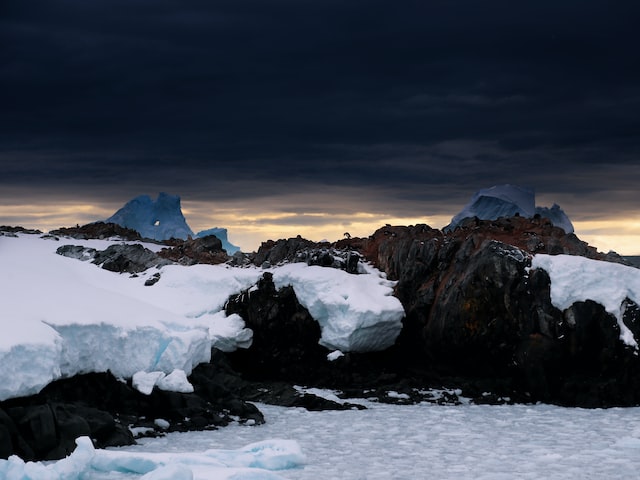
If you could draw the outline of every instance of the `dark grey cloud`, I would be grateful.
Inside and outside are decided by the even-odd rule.
[[[451,0],[433,1],[316,1],[306,0],[242,1],[76,0],[3,2],[0,12],[0,187],[35,195],[40,191],[125,200],[135,194],[166,190],[200,200],[234,197],[257,198],[286,187],[294,192],[336,186],[381,188],[392,202],[433,201],[447,193],[463,204],[475,189],[506,182],[530,185],[541,193],[566,192],[589,195],[621,189],[638,178],[640,159],[640,65],[637,2],[532,2]]]

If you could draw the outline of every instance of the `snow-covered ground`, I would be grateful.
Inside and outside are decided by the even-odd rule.
[[[608,479],[636,478],[640,467],[640,408],[591,410],[543,405],[488,406],[471,405],[445,406],[426,404],[407,406],[387,405],[365,402],[369,408],[365,410],[310,412],[303,409],[259,405],[268,420],[265,425],[251,427],[235,425],[208,432],[173,433],[161,438],[144,440],[144,444],[110,451],[110,466],[122,465],[122,456],[132,453],[141,461],[147,453],[158,454],[170,464],[192,469],[196,480],[229,478],[256,479],[283,478],[293,480],[373,480],[434,478],[445,479]],[[255,442],[265,442],[275,462],[291,461],[290,468],[267,472],[246,467],[252,462],[245,446]],[[86,470],[82,479],[101,480],[130,480],[143,478],[140,474]],[[226,470],[207,468],[207,464],[226,458],[237,462]],[[163,477],[160,470],[155,478],[181,479],[190,477]],[[291,439],[295,443],[277,443],[279,438]],[[211,449],[215,450],[207,455],[197,453]],[[182,454],[189,454],[188,462],[183,459]],[[240,456],[245,462],[240,470]],[[256,461],[254,466],[266,466]]]
[[[65,243],[104,250],[114,241],[63,239],[59,241],[21,234],[16,237],[0,236],[0,289],[2,301],[0,348],[0,400],[35,393],[53,380],[81,373],[110,371],[119,377],[128,378],[139,372],[152,373],[137,376],[143,391],[153,387],[153,378],[161,382],[163,375],[174,374],[169,381],[164,381],[165,387],[187,392],[190,386],[176,380],[188,375],[197,364],[209,361],[212,345],[227,351],[250,345],[252,334],[237,315],[226,318],[223,308],[228,297],[253,286],[265,271],[258,268],[235,268],[224,265],[165,266],[160,270],[161,280],[153,286],[145,286],[145,281],[158,271],[154,268],[135,276],[110,272],[88,262],[56,255],[56,249]],[[355,351],[383,349],[394,342],[399,333],[404,312],[400,303],[392,294],[392,284],[377,270],[365,266],[362,275],[352,275],[340,270],[298,263],[270,269],[277,286],[292,285],[302,305],[308,308],[321,327],[323,344],[330,348]],[[148,244],[148,248],[158,250],[158,245]]]

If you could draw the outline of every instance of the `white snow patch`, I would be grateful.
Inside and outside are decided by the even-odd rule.
[[[169,374],[162,377],[156,382],[159,389],[167,391],[172,391],[182,393],[194,393],[194,388],[188,380],[186,374],[183,370],[175,369]]]
[[[312,395],[341,404],[346,403],[346,401],[338,397],[339,392],[335,390],[315,388],[310,388],[299,386],[294,386],[295,390],[302,394],[308,394]]]
[[[135,373],[132,377],[132,386],[137,390],[145,395],[150,395],[152,392],[154,387],[158,381],[160,379],[165,376],[164,372],[159,371],[149,372],[140,371]]]
[[[409,395],[405,393],[401,393],[394,391],[389,391],[385,394],[390,398],[407,400],[411,399]]]
[[[158,418],[154,420],[154,424],[158,427],[164,430],[166,430],[170,428],[170,424],[167,420],[160,418]]]
[[[327,360],[330,361],[334,361],[338,359],[339,358],[344,356],[344,353],[339,350],[335,350],[327,354]]]
[[[620,338],[625,344],[638,349],[638,344],[632,333],[623,321],[623,302],[627,298],[640,305],[640,270],[636,268],[614,263],[589,259],[584,257],[565,255],[550,256],[541,254],[533,256],[531,268],[539,268],[544,270],[548,273],[551,280],[551,300],[554,306],[561,310],[565,310],[576,302],[591,300],[603,305],[606,311],[616,317],[620,332]]]
[[[237,314],[226,315],[225,311],[220,311],[212,316],[209,330],[209,334],[212,342],[212,346],[224,352],[230,352],[234,351],[238,348],[249,348],[253,340],[253,331],[245,326],[244,320]]]

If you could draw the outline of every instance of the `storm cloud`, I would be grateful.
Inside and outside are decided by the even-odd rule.
[[[634,2],[419,1],[248,0],[244,1],[73,0],[4,2],[0,9],[0,184],[2,197],[83,198],[121,203],[138,194],[169,191],[195,201],[258,201],[281,193],[325,195],[330,204],[333,191],[378,191],[377,202],[386,202],[388,212],[454,214],[476,189],[504,182],[534,187],[539,195],[568,205],[572,218],[609,211],[638,211],[633,194],[640,178],[640,40],[637,27],[640,5]]]

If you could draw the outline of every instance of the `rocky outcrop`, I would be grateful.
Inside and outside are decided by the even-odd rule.
[[[303,262],[309,265],[316,265],[341,269],[351,273],[358,273],[358,264],[361,256],[350,246],[357,243],[356,238],[350,243],[342,243],[314,242],[298,236],[293,238],[263,242],[256,253],[252,255],[251,260],[254,265],[266,267],[287,263]]]
[[[176,240],[167,241],[170,247],[162,249],[157,256],[182,265],[205,264],[220,264],[229,261],[231,257],[227,253],[222,247],[222,241],[213,235],[203,237],[192,239],[190,238],[184,241]]]
[[[89,436],[97,448],[135,444],[134,431],[147,436],[172,431],[203,430],[225,426],[234,421],[252,424],[264,423],[264,417],[254,405],[243,401],[229,389],[219,388],[204,367],[192,374],[191,381],[194,386],[194,393],[181,393],[165,391],[155,388],[150,395],[145,395],[131,387],[131,383],[124,383],[109,373],[93,373],[53,382],[38,394],[30,397],[17,398],[0,402],[0,459],[16,453],[25,460],[63,458],[75,449],[75,439],[79,436]]]
[[[27,234],[42,234],[42,231],[35,229],[28,229],[21,226],[0,226],[0,236],[17,236],[18,233]]]
[[[403,329],[396,346],[406,362],[449,375],[506,379],[517,389],[533,399],[575,405],[591,406],[640,403],[640,395],[634,387],[640,377],[640,364],[634,351],[619,340],[620,331],[615,318],[594,302],[578,304],[563,312],[551,305],[549,276],[542,270],[529,270],[531,254],[538,253],[578,255],[601,260],[625,262],[615,254],[602,255],[572,234],[568,234],[545,219],[514,217],[488,221],[469,219],[449,234],[421,225],[410,227],[384,227],[363,243],[364,255],[397,281],[396,292],[406,311]],[[628,307],[626,325],[640,324],[638,311]],[[605,388],[609,384],[621,384],[624,378],[627,386],[615,389]],[[581,382],[588,386],[586,396],[578,387]],[[598,361],[584,363],[585,353]]]
[[[114,223],[96,222],[81,226],[62,228],[50,231],[49,234],[60,237],[68,237],[78,239],[103,239],[116,238],[129,241],[141,241],[142,237],[138,232],[129,228],[126,228]]]

